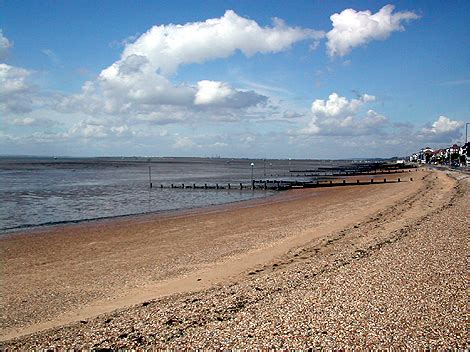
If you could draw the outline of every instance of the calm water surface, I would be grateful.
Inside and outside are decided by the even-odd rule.
[[[289,170],[299,170],[319,167],[339,166],[339,163],[298,160],[265,160],[190,158],[153,158],[149,161],[143,158],[89,158],[85,159],[65,158],[24,158],[2,157],[0,161],[0,233],[27,227],[41,225],[164,211],[191,208],[251,199],[272,195],[274,192],[238,190],[225,190],[159,189],[160,184],[191,184],[204,185],[249,183],[251,179],[251,161],[255,163],[253,170],[255,179],[264,177],[280,179],[290,178]],[[151,165],[153,188],[149,189],[149,165]]]

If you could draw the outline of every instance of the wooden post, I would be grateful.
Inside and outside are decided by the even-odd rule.
[[[341,183],[346,184],[346,180],[342,180],[344,181]]]
[[[193,189],[196,189],[196,185],[194,183],[193,185]]]
[[[357,184],[361,183],[359,182],[361,181],[357,180]]]
[[[254,164],[253,162],[249,165],[251,165],[251,179],[252,189],[254,189]]]
[[[397,181],[400,182],[400,178],[398,178]]]
[[[185,189],[185,185],[183,183],[182,185],[182,189]]]
[[[231,187],[230,183],[228,183],[228,184],[228,188],[230,191]]]
[[[171,184],[171,188],[174,188],[174,186],[175,185]]]
[[[410,181],[413,181],[413,178],[410,178]]]
[[[374,179],[369,180],[371,181],[372,184],[374,181]]]
[[[207,184],[204,184],[204,189],[207,189]]]
[[[151,189],[152,187],[151,172],[151,165],[149,165],[149,185]]]
[[[217,183],[216,185],[216,189],[219,189],[219,185]]]
[[[243,188],[243,186],[241,182],[240,184],[240,190],[244,189]]]
[[[386,183],[386,180],[385,177],[383,182]]]

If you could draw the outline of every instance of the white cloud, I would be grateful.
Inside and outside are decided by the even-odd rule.
[[[428,131],[432,133],[437,134],[449,133],[454,132],[462,127],[464,123],[461,121],[452,120],[445,116],[439,116],[439,118],[432,124],[432,128],[428,130]]]
[[[356,113],[359,108],[365,103],[371,102],[375,100],[375,96],[364,94],[357,99],[348,100],[347,98],[340,96],[336,93],[331,93],[327,100],[317,99],[312,103],[312,113],[318,118],[323,118],[326,123],[335,123],[339,121],[344,120]]]
[[[106,120],[98,119],[87,119],[78,122],[68,129],[65,133],[61,134],[61,137],[69,139],[77,138],[94,139],[102,139],[110,137],[129,137],[135,134],[126,124],[120,125],[108,125]]]
[[[198,105],[217,104],[225,101],[235,94],[233,90],[228,84],[221,82],[204,80],[198,82],[198,89],[194,101],[195,104]]]
[[[204,80],[198,82],[197,91],[195,95],[194,102],[195,105],[208,106],[208,105],[217,106],[221,106],[237,108],[242,108],[257,105],[266,101],[267,98],[252,91],[242,91],[236,90],[229,86],[227,83],[215,81]]]
[[[105,126],[96,124],[92,124],[82,121],[77,124],[71,127],[67,133],[67,136],[78,136],[86,138],[103,138],[108,136],[107,130]]]
[[[378,132],[381,127],[388,123],[388,119],[373,110],[369,109],[364,117],[358,117],[360,108],[369,103],[375,101],[375,96],[367,94],[363,94],[359,98],[350,100],[335,93],[331,93],[327,100],[317,99],[313,102],[311,110],[313,115],[311,120],[307,126],[299,131],[301,134],[314,135],[365,135]]]
[[[10,123],[9,124],[17,126],[22,126],[29,127],[27,126],[36,127],[50,127],[56,124],[56,122],[49,119],[30,117],[29,115],[28,117],[20,118],[15,118],[6,122]]]
[[[234,54],[238,50],[248,57],[257,53],[274,53],[289,49],[295,43],[305,40],[317,40],[324,37],[324,33],[310,29],[288,26],[279,19],[274,19],[272,25],[262,26],[252,20],[240,16],[229,10],[222,17],[180,25],[167,25],[155,26],[142,35],[128,40],[119,60],[107,67],[94,79],[85,82],[79,94],[69,95],[57,93],[41,93],[29,82],[31,71],[3,64],[0,68],[0,111],[8,113],[25,113],[42,106],[60,113],[77,113],[92,116],[112,116],[126,122],[161,124],[189,122],[199,119],[229,122],[244,119],[252,119],[268,102],[268,97],[252,90],[237,89],[222,81],[201,80],[195,84],[188,83],[176,84],[171,81],[171,75],[175,73],[180,65],[201,63],[218,58],[224,58]],[[103,136],[114,132],[107,129],[103,129],[94,124],[76,126],[68,133],[92,136]],[[50,49],[42,49],[43,53],[56,63],[60,61],[56,54]],[[17,119],[15,123],[20,124],[24,122]]]
[[[382,126],[388,122],[388,119],[384,116],[378,113],[373,110],[368,110],[367,114],[366,115],[362,120],[363,126],[368,127]]]
[[[450,143],[457,142],[460,137],[462,133],[461,129],[464,125],[463,121],[452,120],[445,116],[439,116],[439,118],[435,121],[428,127],[422,128],[421,132],[418,132],[417,137],[421,141],[429,143]]]
[[[33,124],[37,121],[35,119],[30,117],[25,117],[27,118],[20,118],[14,119],[10,122],[14,125],[23,126],[28,126],[35,125]]]
[[[26,83],[26,80],[30,74],[29,71],[2,63],[0,63],[0,94],[5,95],[9,95],[16,94],[25,90],[30,86]]]
[[[127,125],[124,125],[120,126],[114,126],[110,128],[111,132],[113,132],[116,136],[120,137],[132,134],[128,126]]]
[[[420,17],[413,12],[406,11],[393,13],[394,5],[386,5],[377,12],[373,14],[369,11],[357,11],[353,9],[346,9],[339,13],[333,14],[330,18],[332,22],[333,29],[326,34],[327,40],[327,51],[330,56],[346,56],[353,48],[364,45],[374,40],[384,40],[389,37],[392,32],[399,31],[405,31],[402,22],[409,21]]]
[[[83,85],[81,93],[64,99],[57,107],[63,111],[78,110],[90,113],[123,114],[149,114],[157,112],[165,105],[178,106],[195,110],[212,108],[241,109],[263,104],[267,101],[267,97],[253,91],[236,90],[224,82],[204,80],[199,81],[196,87],[186,84],[174,85],[170,80],[170,76],[183,64],[202,63],[212,59],[229,57],[239,50],[248,56],[258,53],[274,53],[289,49],[294,43],[309,39],[316,40],[324,36],[323,32],[288,26],[279,19],[275,19],[272,26],[261,27],[255,21],[239,16],[229,9],[222,17],[181,25],[167,25],[155,26],[132,42],[127,44],[120,59],[102,71],[96,80],[87,82]]]
[[[463,121],[452,120],[445,116],[439,116],[437,120],[430,124],[415,131],[414,138],[419,141],[423,144],[429,144],[434,143],[445,144],[461,142],[461,139],[464,134],[462,130],[464,123]]]
[[[6,57],[10,48],[12,47],[12,43],[3,35],[3,32],[1,28],[0,30],[0,59],[2,59]]]
[[[16,113],[22,113],[31,111],[32,108],[34,91],[33,86],[28,81],[31,72],[27,70],[2,63],[0,63],[0,111],[7,113],[11,112]]]
[[[261,27],[254,21],[240,16],[231,10],[227,10],[223,17],[210,19],[203,22],[195,22],[182,25],[165,25],[155,26],[142,35],[133,43],[127,45],[120,59],[125,60],[128,56],[137,55],[146,57],[154,70],[158,70],[162,75],[169,75],[175,72],[180,64],[201,63],[212,59],[229,57],[238,49],[247,56],[251,56],[257,53],[276,53],[290,48],[292,44],[307,39],[318,39],[324,36],[324,32],[288,26],[280,19],[274,19],[273,27]]]

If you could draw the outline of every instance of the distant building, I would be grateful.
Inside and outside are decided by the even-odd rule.
[[[453,166],[459,166],[470,165],[470,142],[468,142],[462,146],[455,144],[447,148],[443,149],[438,149],[434,150],[429,147],[422,148],[418,153],[415,153],[409,157],[410,162],[414,162],[439,165],[440,164],[445,164]]]
[[[423,163],[430,163],[431,159],[433,155],[434,150],[433,149],[429,147],[426,147],[422,149],[421,150],[418,157],[420,162]]]
[[[458,144],[453,144],[452,146],[448,148],[448,158],[449,164],[459,164],[460,162],[460,146],[456,145]]]
[[[467,143],[460,147],[460,164],[463,165],[467,165],[467,167],[470,163],[470,142],[467,142]]]

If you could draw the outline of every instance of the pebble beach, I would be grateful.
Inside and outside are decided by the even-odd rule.
[[[62,227],[2,237],[3,278],[2,292],[3,302],[1,346],[3,350],[48,349],[148,348],[273,349],[324,347],[329,348],[361,348],[468,349],[468,247],[470,231],[470,179],[467,175],[437,171],[413,172],[414,181],[395,183],[313,190],[296,190],[268,199],[156,217],[143,217]]]

